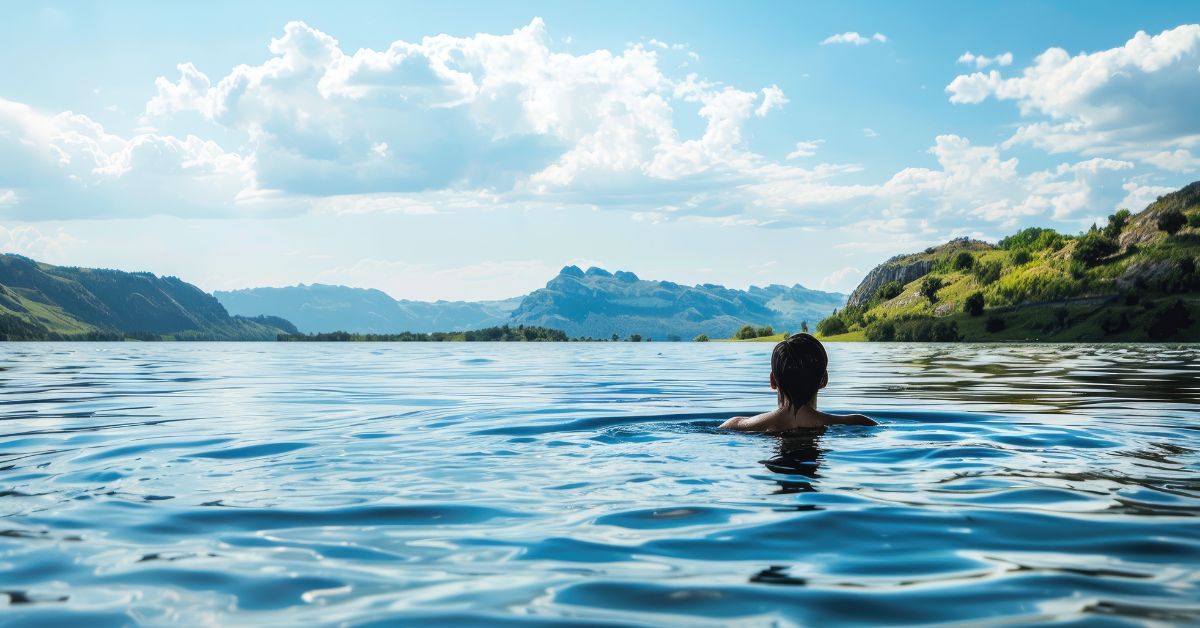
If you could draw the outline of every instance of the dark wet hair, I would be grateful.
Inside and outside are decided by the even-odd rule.
[[[802,333],[790,336],[776,345],[772,353],[771,371],[782,394],[791,408],[795,409],[805,405],[814,398],[826,373],[828,362],[827,354],[820,341],[810,334]]]

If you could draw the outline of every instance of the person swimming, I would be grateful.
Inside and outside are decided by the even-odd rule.
[[[838,415],[822,412],[817,409],[817,392],[828,384],[828,357],[821,343],[812,335],[802,333],[793,335],[778,343],[772,351],[770,381],[771,388],[777,391],[778,408],[750,417],[743,416],[733,417],[723,423],[720,428],[751,432],[784,432],[797,429],[816,428],[837,424],[854,425],[879,425],[873,420],[860,414]]]

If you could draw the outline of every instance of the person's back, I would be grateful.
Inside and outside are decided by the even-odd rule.
[[[777,393],[778,407],[774,410],[750,417],[733,417],[723,423],[720,428],[754,432],[784,432],[795,429],[816,428],[837,424],[860,425],[878,425],[875,421],[861,414],[836,415],[819,411],[816,406],[817,392],[828,384],[828,357],[821,343],[812,335],[801,333],[789,337],[777,344],[772,354],[770,384]]]

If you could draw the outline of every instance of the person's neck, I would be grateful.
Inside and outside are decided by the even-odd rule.
[[[811,400],[804,404],[798,407],[793,407],[781,393],[777,397],[778,409],[790,412],[793,414],[798,414],[802,412],[810,411],[814,412],[817,411],[817,394],[814,394]]]

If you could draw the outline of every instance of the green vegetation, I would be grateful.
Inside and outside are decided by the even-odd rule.
[[[968,296],[964,303],[963,311],[972,316],[980,316],[984,312],[985,300],[983,292],[977,291]]]
[[[1120,234],[1129,221],[1132,215],[1128,209],[1121,209],[1109,216],[1107,224],[1103,231],[1104,236],[1115,240]]]
[[[996,282],[1000,277],[1003,267],[1000,261],[996,260],[992,260],[984,263],[979,263],[975,265],[972,271],[975,278],[982,286],[986,286]],[[904,289],[901,285],[901,291]]]
[[[709,338],[707,335],[703,334],[699,334],[694,338],[694,342],[709,342]]]
[[[878,301],[886,301],[894,298],[900,295],[904,289],[904,285],[898,281],[891,281],[882,285],[876,292],[875,297]]]
[[[1200,185],[1200,181],[1159,199],[1137,214],[1122,209],[1111,214],[1106,224],[1074,236],[1039,227],[1023,229],[1003,239],[996,245],[962,239],[889,260],[874,273],[878,278],[903,277],[909,281],[880,283],[869,300],[861,297],[819,322],[817,332],[823,339],[851,339],[859,336],[872,341],[1020,341],[1200,341]]]
[[[834,336],[844,334],[849,331],[850,325],[847,321],[848,317],[846,311],[840,312],[836,311],[833,314],[819,322],[817,326],[817,331],[820,336]]]
[[[1092,231],[1079,238],[1071,254],[1072,259],[1090,267],[1099,264],[1104,259],[1114,254],[1120,249],[1116,239],[1098,231]]]
[[[1182,227],[1188,223],[1188,220],[1180,210],[1176,209],[1172,209],[1162,213],[1158,218],[1156,223],[1159,229],[1173,235],[1177,233]]]
[[[936,276],[926,276],[922,281],[919,292],[922,296],[926,298],[932,303],[936,303],[938,299],[937,293],[944,285],[943,280]]]
[[[956,321],[939,320],[928,316],[912,316],[888,320],[876,321],[867,326],[865,333],[866,339],[872,341],[946,342],[956,341],[960,339]]]
[[[761,337],[775,336],[775,332],[772,326],[767,326],[757,327],[747,324],[738,330],[734,336],[736,340],[744,340],[753,339]]]
[[[131,273],[113,270],[52,266],[17,255],[0,255],[0,340],[272,340],[280,333],[294,333],[297,329],[287,321],[276,317],[231,317],[214,297],[175,277],[159,277],[149,273]]]
[[[867,340],[864,330],[859,329],[855,331],[837,335],[824,336],[818,334],[818,338],[824,342],[862,342]]]
[[[998,245],[1000,249],[1011,251],[1027,251],[1027,252],[1048,250],[1057,251],[1064,246],[1069,237],[1047,228],[1038,228],[1034,227],[1024,229],[1011,236],[1001,239]]]
[[[571,339],[563,331],[536,326],[519,325],[515,327],[504,325],[471,331],[422,333],[406,332],[395,334],[355,334],[341,331],[337,332],[310,334],[279,334],[277,339],[282,342],[450,342],[456,341],[465,342],[565,342],[571,340],[585,340],[579,338]]]

